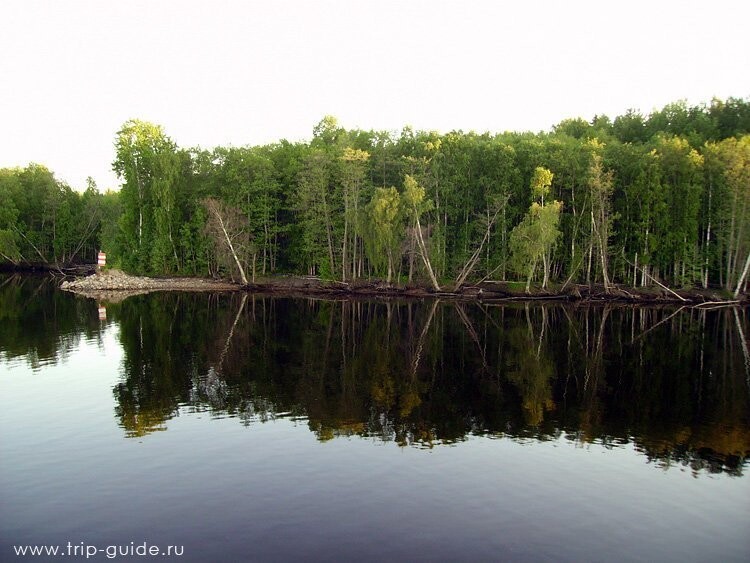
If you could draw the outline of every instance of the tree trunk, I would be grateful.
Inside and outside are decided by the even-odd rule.
[[[492,227],[501,209],[497,209],[492,217],[490,217],[488,208],[487,213],[488,222],[485,234],[479,246],[469,259],[467,261],[458,276],[455,283],[455,290],[459,289],[474,269],[480,258],[483,247],[487,243],[489,248],[489,243]],[[504,207],[505,203],[502,204]]]
[[[418,215],[415,214],[417,235],[417,239],[422,257],[433,287],[437,291],[441,290],[433,270],[422,235],[421,226]]]
[[[709,258],[711,234],[711,217],[712,195],[712,183],[709,183],[708,206],[708,220],[704,250],[705,257],[704,266],[705,270],[702,277],[702,284],[704,289],[708,289],[709,273]]]
[[[346,282],[347,276],[347,257],[348,235],[348,204],[345,198],[344,223],[344,228],[342,250],[342,263],[341,267],[342,281]]]
[[[139,213],[138,236],[138,246],[140,251],[142,241],[143,215],[143,200],[144,196],[143,192],[143,188],[140,176],[138,169],[138,161],[137,156],[134,160],[134,163],[136,175],[136,180],[138,189],[139,205]]]
[[[231,239],[226,229],[221,213],[219,213],[218,209],[210,209],[217,219],[233,258],[238,268],[243,285],[247,285],[248,283],[247,277],[232,243]]]
[[[735,213],[737,201],[736,196],[732,206],[729,234],[729,238],[727,246],[726,276],[726,289],[731,290],[732,279],[734,278],[733,273],[732,256],[733,258],[733,242],[735,226]]]
[[[741,288],[747,276],[748,272],[750,268],[750,253],[749,251],[746,259],[743,270],[736,287],[734,293],[735,300],[738,296]]]
[[[536,261],[534,261],[529,271],[529,273],[526,284],[525,290],[526,294],[530,294],[530,286],[536,267]]]

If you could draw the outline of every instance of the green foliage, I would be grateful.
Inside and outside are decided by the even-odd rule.
[[[310,271],[321,273],[321,268],[327,277],[331,277],[336,270],[334,262],[332,214],[329,187],[331,179],[331,161],[327,154],[321,151],[315,151],[305,159],[304,166],[298,176],[296,189],[294,193],[294,209],[301,234],[301,247]]]
[[[118,133],[115,145],[117,155],[112,167],[123,181],[121,192],[123,213],[121,221],[124,263],[127,268],[139,272],[154,272],[173,273],[177,267],[177,259],[174,235],[180,218],[177,214],[177,188],[178,168],[175,145],[164,133],[160,126],[138,120],[128,120]]]
[[[582,139],[589,136],[592,126],[588,122],[581,118],[576,118],[574,119],[566,119],[564,120],[554,127],[554,133],[562,135],[567,135],[576,139]]]
[[[124,251],[121,246],[120,229],[119,219],[122,215],[122,209],[119,192],[107,191],[101,197],[101,229],[99,235],[99,248],[107,253],[107,261],[112,264],[122,260],[122,256]]]
[[[138,120],[128,120],[117,134],[114,168],[123,182],[119,194],[99,194],[93,184],[83,195],[74,191],[42,166],[0,170],[0,260],[8,262],[58,262],[93,259],[99,245],[129,270],[161,274],[222,275],[222,251],[205,235],[206,215],[200,202],[209,197],[237,210],[248,236],[249,266],[265,274],[279,271],[318,275],[347,281],[372,275],[409,278],[422,267],[431,280],[456,279],[470,260],[474,278],[506,279],[511,271],[530,280],[541,264],[544,284],[565,280],[590,282],[609,277],[614,283],[649,284],[654,278],[673,285],[736,283],[749,243],[746,149],[750,130],[750,101],[733,98],[693,107],[678,101],[648,115],[630,109],[623,116],[563,119],[550,133],[440,133],[405,128],[400,132],[346,130],[330,115],[319,121],[309,143],[281,141],[269,146],[181,150],[159,126]]]
[[[403,200],[406,207],[412,215],[419,217],[433,208],[433,204],[430,200],[425,198],[426,193],[425,188],[419,185],[414,177],[410,175],[406,175],[404,182]]]
[[[696,150],[691,148],[686,139],[675,137],[661,137],[657,139],[654,154],[659,164],[660,179],[662,196],[666,212],[654,218],[654,234],[660,244],[655,257],[661,270],[665,275],[669,274],[674,283],[680,285],[696,282],[693,266],[697,258],[698,215],[702,190],[702,174],[703,158]]]
[[[535,199],[541,199],[543,205],[544,197],[549,194],[551,183],[552,185],[553,174],[551,171],[541,167],[537,167],[534,172],[531,182],[531,187],[532,197]]]
[[[101,220],[99,209],[101,197],[92,182],[83,194],[74,191],[66,184],[56,179],[51,171],[37,164],[30,164],[25,169],[0,169],[0,260],[16,264],[27,263],[37,263],[65,266],[78,261],[90,261],[95,258],[96,246]]]
[[[723,250],[720,255],[725,289],[733,289],[737,283],[743,269],[743,260],[750,256],[750,134],[738,139],[725,139],[712,148],[713,166],[718,166],[719,174],[718,182],[720,200],[716,203],[719,210],[717,219],[720,227],[718,234],[719,249]]]
[[[17,221],[19,212],[15,205],[15,193],[17,189],[17,176],[12,170],[6,169],[1,169],[0,172],[0,204],[0,260],[16,263],[21,259],[19,247],[19,237],[16,231]]]
[[[532,202],[528,212],[520,224],[515,227],[510,234],[510,245],[512,256],[512,265],[516,272],[526,274],[527,278],[526,290],[529,291],[530,284],[540,260],[544,263],[544,278],[543,287],[547,284],[550,268],[550,254],[561,235],[559,227],[562,205],[561,201],[554,201],[544,204],[544,195],[548,193],[554,175],[548,170],[537,166],[531,180],[531,186],[532,194],[540,200]]]
[[[522,222],[513,229],[510,234],[510,244],[513,268],[520,274],[526,274],[531,281],[539,263],[553,248],[561,236],[559,226],[562,203],[557,200],[543,205],[537,202],[533,202]]]
[[[399,252],[404,231],[403,214],[400,195],[395,187],[388,188],[376,188],[372,199],[366,208],[367,226],[365,241],[367,256],[377,273],[386,275],[389,283],[393,274],[396,258],[400,257]]]

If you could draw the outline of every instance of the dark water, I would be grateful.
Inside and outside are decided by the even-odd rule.
[[[57,291],[47,279],[5,277],[0,281],[0,561],[16,560],[14,546],[37,545],[102,549],[94,559],[106,560],[116,547],[127,550],[137,546],[182,547],[181,561],[377,560],[436,561],[587,561],[591,560],[740,561],[750,559],[750,361],[747,350],[749,311],[520,304],[502,307],[442,302],[357,302],[253,297],[236,294],[153,294],[106,305],[106,320],[99,320],[97,302]]]

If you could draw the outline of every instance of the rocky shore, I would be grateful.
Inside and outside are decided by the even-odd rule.
[[[77,278],[73,280],[66,280],[61,283],[61,289],[94,298],[110,300],[120,300],[124,297],[158,291],[188,291],[195,292],[234,291],[241,289],[239,285],[228,282],[199,278],[153,278],[128,275],[118,270],[108,270],[91,276]]]
[[[612,287],[607,293],[602,286],[572,284],[562,288],[552,288],[545,290],[533,288],[530,294],[525,293],[523,284],[508,282],[485,282],[454,289],[446,286],[442,292],[418,285],[399,286],[375,280],[360,280],[352,283],[322,280],[316,277],[294,276],[273,276],[245,286],[230,282],[199,278],[156,278],[132,276],[117,270],[109,270],[94,275],[61,282],[61,289],[101,300],[120,301],[126,297],[157,291],[188,291],[192,292],[247,291],[258,294],[302,297],[317,296],[336,299],[363,298],[439,298],[477,301],[487,303],[507,301],[548,300],[583,302],[613,302],[637,304],[674,304],[695,306],[747,304],[747,295],[741,295],[739,300],[734,300],[719,291],[698,289],[674,291],[666,288],[652,287],[648,288]]]

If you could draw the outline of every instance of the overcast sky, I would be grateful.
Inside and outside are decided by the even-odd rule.
[[[335,115],[343,127],[397,131],[408,124],[417,129],[478,131],[547,130],[567,116],[590,119],[597,114],[619,115],[630,107],[648,113],[680,98],[696,104],[717,97],[750,97],[750,3],[735,1],[649,0],[595,1],[387,1],[283,1],[159,0],[129,1],[4,0],[0,1],[0,167],[42,163],[75,188],[85,187],[85,177],[93,176],[101,189],[119,186],[111,167],[115,134],[126,119],[137,118],[159,123],[179,146],[256,145],[283,139],[308,140],[315,124],[326,114]]]

